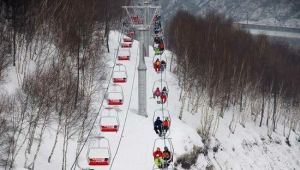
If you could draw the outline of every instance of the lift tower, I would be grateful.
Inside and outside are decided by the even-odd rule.
[[[161,8],[158,6],[152,6],[149,2],[148,0],[145,0],[144,3],[136,6],[123,6],[123,7],[126,11],[129,17],[130,22],[137,32],[139,32],[140,37],[139,42],[139,54],[138,77],[138,114],[147,117],[147,95],[146,90],[147,92],[147,79],[146,74],[147,68],[145,62],[145,58],[143,57],[149,56],[149,53],[150,29],[154,16],[159,12],[157,11]]]

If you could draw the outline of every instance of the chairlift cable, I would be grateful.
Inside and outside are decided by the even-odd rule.
[[[136,71],[137,69],[133,69],[135,70],[134,72],[132,85],[130,94],[128,106],[126,112],[125,119],[123,124],[123,128],[121,133],[120,140],[119,140],[117,148],[112,160],[110,166],[109,170],[111,170],[114,164],[114,161],[116,157],[119,150],[120,146],[123,136],[126,125],[128,115],[130,106],[131,105],[131,101],[133,92],[135,79],[136,75]],[[135,66],[135,68],[137,68],[137,62],[138,64],[137,59],[139,57],[136,57]]]

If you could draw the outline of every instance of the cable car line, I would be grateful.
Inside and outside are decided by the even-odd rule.
[[[123,136],[126,125],[128,115],[130,106],[131,104],[132,95],[134,87],[134,85],[136,74],[136,70],[137,69],[134,69],[133,81],[130,94],[128,105],[125,116],[125,119],[123,124],[123,128],[121,133],[120,140],[119,140],[117,148],[115,153],[111,162],[110,168],[109,169],[111,170],[114,164],[114,161],[116,157],[119,150],[119,149]],[[137,57],[135,63],[135,68],[138,66],[137,65]]]

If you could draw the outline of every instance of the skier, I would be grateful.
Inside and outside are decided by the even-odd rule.
[[[169,166],[171,161],[172,161],[171,158],[171,154],[168,148],[169,147],[164,147],[163,155],[163,159],[164,161],[162,167],[163,168],[165,168]]]
[[[162,90],[162,92],[164,92],[168,97],[168,91],[165,85]]]
[[[153,30],[155,34],[157,34],[161,32],[161,28],[154,28],[154,30]]]
[[[164,51],[164,43],[162,41],[159,45],[160,51]]]
[[[161,103],[166,103],[167,97],[166,93],[162,92],[161,95]],[[159,101],[158,104],[160,104]]]
[[[163,158],[159,157],[155,157],[157,158],[154,158],[154,162],[155,164],[158,168],[162,168],[163,166]]]
[[[154,99],[159,97],[161,94],[159,87],[157,87],[155,91],[153,93],[153,97]]]
[[[153,48],[155,52],[156,53],[157,50],[159,52],[159,44],[154,42],[154,44],[153,44]],[[156,54],[155,55],[156,55]]]
[[[154,129],[157,135],[158,134],[160,137],[162,133],[162,123],[163,123],[160,119],[160,117],[157,117],[156,121],[154,123]]]
[[[158,146],[155,152],[154,150],[153,157],[156,158],[158,157],[163,158],[163,154]]]
[[[161,18],[161,16],[159,15],[155,15],[154,17],[154,21],[159,21]]]
[[[168,92],[166,88],[167,87],[164,87],[161,93],[161,102],[164,103],[166,102],[168,94]]]
[[[165,135],[169,129],[170,125],[170,121],[168,117],[166,117],[165,120],[164,119],[162,126],[163,124],[163,128],[162,128]]]
[[[166,67],[166,62],[163,60],[161,60],[161,62],[160,67],[161,65],[160,69],[162,73],[166,68],[167,66]]]
[[[160,71],[160,60],[158,59],[153,63],[155,71],[158,72]]]
[[[162,41],[161,40],[157,35],[154,39],[154,43],[158,44]]]
[[[155,54],[156,55],[160,55],[161,53],[160,48],[154,48]]]
[[[161,22],[160,21],[156,21],[154,24],[154,28],[159,29],[157,30],[161,30]]]

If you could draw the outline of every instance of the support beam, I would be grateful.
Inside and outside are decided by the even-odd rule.
[[[147,67],[145,63],[145,57],[144,59],[145,54],[144,43],[144,34],[148,31],[140,29],[139,31],[141,36],[140,39],[139,52],[139,56],[138,75],[138,114],[143,116],[148,117],[147,110],[147,85],[146,81],[147,79],[146,75]]]
[[[139,2],[144,2],[139,6],[123,6],[123,7],[126,11],[130,19],[133,26],[136,30],[137,31],[140,38],[139,43],[139,55],[138,76],[138,114],[143,116],[148,117],[147,110],[147,79],[146,75],[147,71],[147,67],[145,63],[145,58],[143,57],[149,56],[150,34],[149,30],[150,30],[153,19],[155,14],[160,7],[156,6],[151,6],[149,2],[145,0],[145,1],[140,0]],[[137,10],[142,10],[141,13],[140,19],[143,19],[143,23],[135,23],[131,21],[132,16],[135,16],[135,14],[130,12],[130,9],[133,13]],[[150,14],[150,10],[154,10],[154,14]]]

